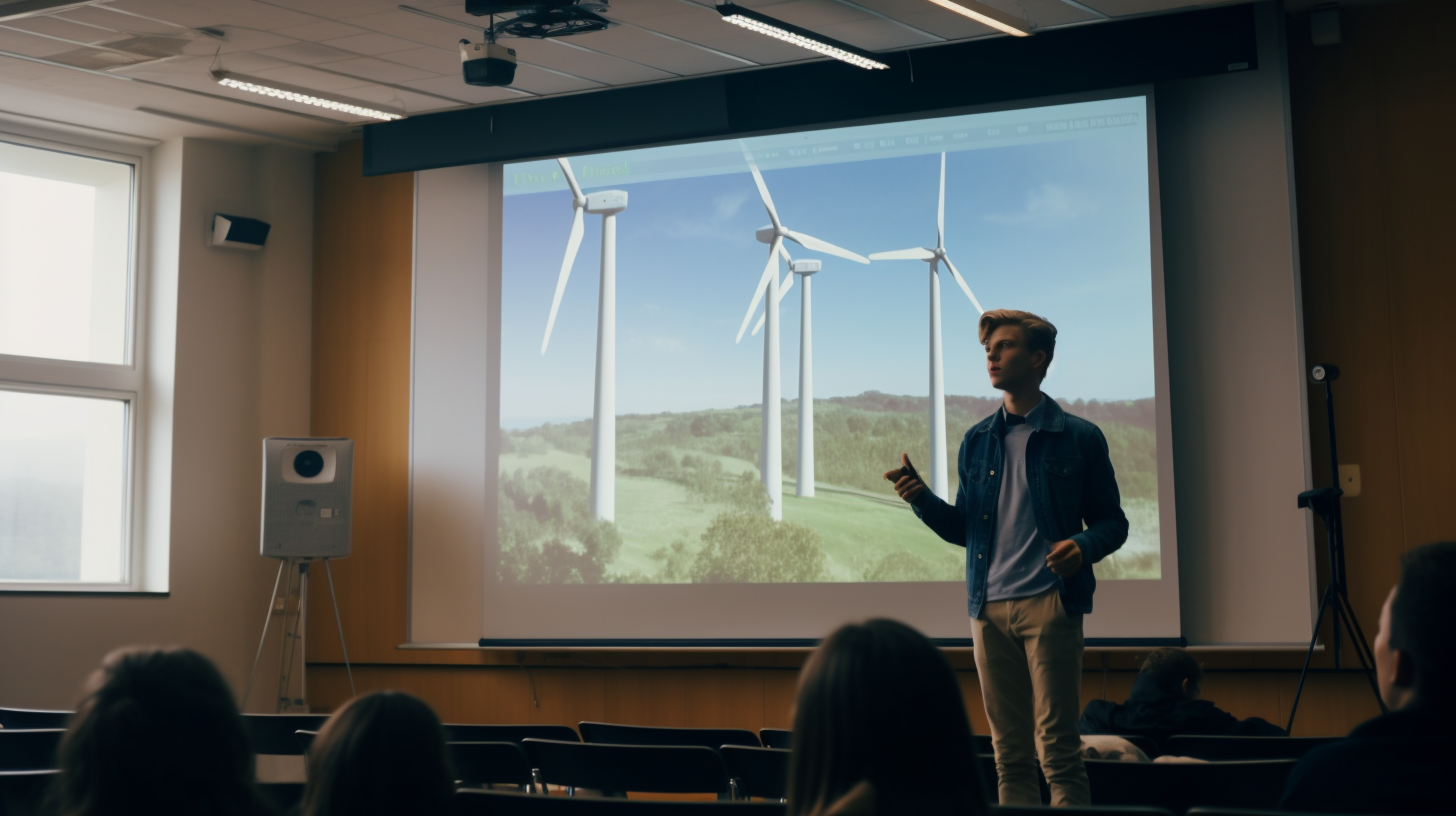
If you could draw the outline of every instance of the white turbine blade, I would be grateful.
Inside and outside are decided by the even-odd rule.
[[[583,197],[582,191],[574,177],[574,175],[568,162],[565,158],[558,158],[557,161],[563,172],[575,200]]]
[[[779,301],[782,301],[792,287],[795,276],[791,271],[781,283],[779,293]],[[761,313],[759,319],[751,333],[755,337],[764,325],[766,318],[766,311]]]
[[[850,251],[808,235],[790,230],[785,230],[786,237],[811,250],[836,256],[864,264],[869,264],[869,259]]]
[[[747,329],[755,311],[763,298],[768,285],[776,271],[778,260],[778,251],[781,245],[781,239],[775,238],[770,250],[768,262],[758,283],[752,300],[738,332],[735,343],[740,342],[743,334]]]
[[[937,247],[943,249],[944,247],[944,236],[945,182],[945,166],[946,158],[943,151],[941,155],[939,196],[937,216]]]
[[[787,264],[792,264],[793,260],[786,248],[781,241],[779,252],[781,256]]]
[[[901,250],[875,253],[869,255],[870,260],[895,260],[899,259],[927,261],[935,257],[935,252],[921,247]]]
[[[947,267],[951,272],[955,280],[970,300],[978,312],[983,315],[985,311],[970,289],[968,285],[948,257],[943,258]]]
[[[563,262],[560,270],[544,336],[541,351],[543,356],[546,352],[570,272],[583,237],[584,229],[584,210],[574,208],[574,216]]]
[[[740,145],[743,150],[745,159],[748,165],[772,224],[776,228],[780,228],[782,225],[774,207],[770,194],[758,168],[745,144],[740,141]]]

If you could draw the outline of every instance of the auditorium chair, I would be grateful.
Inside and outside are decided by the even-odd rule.
[[[510,792],[461,789],[456,794],[458,816],[783,816],[785,805],[775,802],[651,801],[586,797],[539,796]]]
[[[719,751],[733,785],[735,798],[740,799],[752,797],[783,801],[786,796],[790,752],[782,749],[760,748],[724,744]]]
[[[295,734],[298,730],[318,731],[328,719],[328,715],[314,714],[255,714],[249,713],[242,716],[255,753],[267,755],[301,755],[306,752]]]
[[[49,786],[59,772],[55,770],[32,770],[30,771],[0,771],[0,816],[28,816],[42,812],[45,797]]]
[[[520,745],[512,742],[449,742],[447,747],[457,784],[473,787],[501,784],[516,785],[526,792],[536,792],[533,779],[532,767]]]
[[[0,708],[0,728],[7,729],[64,729],[74,711],[7,708]]]
[[[288,813],[296,807],[302,800],[306,787],[305,783],[297,782],[260,782],[257,787],[262,796],[275,807],[278,813]]]
[[[1086,765],[1093,804],[1099,806],[1146,806],[1167,808],[1179,814],[1194,806],[1234,808],[1274,808],[1283,792],[1286,779],[1296,760],[1276,760],[1182,763],[1126,762],[1110,760],[1086,760]]]
[[[622,725],[596,722],[580,722],[579,728],[583,742],[622,745],[654,745],[697,746],[715,748],[725,745],[735,745],[757,747],[761,745],[758,736],[746,729],[728,728],[693,728]]]
[[[630,791],[650,793],[712,793],[724,798],[731,796],[730,781],[722,759],[716,750],[699,746],[650,746],[602,744],[526,739],[521,743],[531,765],[542,783],[567,787],[569,796],[578,788],[599,790],[615,795]]]
[[[1106,807],[1058,807],[1053,810],[1045,806],[1004,806],[993,803],[990,807],[990,816],[1170,816],[1174,816],[1173,812],[1165,808],[1138,806]]]
[[[1209,807],[1194,807],[1187,812],[1187,816],[1289,816],[1290,811],[1240,809]],[[1301,813],[1300,816],[1330,816],[1330,814],[1308,813]],[[1348,813],[1341,816],[1350,816]]]
[[[55,769],[57,749],[62,737],[66,733],[64,729],[0,729],[0,771],[26,771]]]
[[[493,725],[468,724],[444,724],[447,740],[453,742],[509,742],[520,744],[525,738],[574,742],[582,741],[574,729],[565,725],[535,724]]]
[[[1293,737],[1283,736],[1223,736],[1173,735],[1164,742],[1163,753],[1172,756],[1184,756],[1213,761],[1299,759],[1314,748],[1337,741],[1342,737],[1326,736]]]
[[[762,728],[759,732],[762,745],[767,748],[790,750],[792,741],[792,731],[788,729],[768,728]]]

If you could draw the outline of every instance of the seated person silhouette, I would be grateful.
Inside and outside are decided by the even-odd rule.
[[[1456,639],[1450,623],[1450,592],[1456,581],[1456,545],[1456,541],[1423,546],[1407,553],[1402,560],[1399,582],[1385,601],[1372,648],[1379,690],[1389,712],[1360,724],[1345,739],[1309,751],[1289,775],[1280,809],[1329,813],[1396,814],[1456,813],[1456,801],[1448,775],[1456,761],[1456,703],[1451,694],[1453,676],[1456,672]]]
[[[1144,661],[1127,700],[1120,704],[1105,700],[1092,700],[1083,711],[1079,724],[1081,734],[1109,734],[1146,736],[1160,742],[1173,735],[1216,735],[1287,736],[1284,729],[1257,717],[1241,720],[1200,697],[1203,669],[1196,659],[1186,651],[1174,648],[1161,648],[1151,653]]]

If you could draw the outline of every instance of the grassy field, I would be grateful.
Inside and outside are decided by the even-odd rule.
[[[816,404],[817,481],[815,498],[794,496],[793,463],[786,460],[782,523],[769,522],[756,464],[759,411],[754,407],[682,414],[619,417],[615,523],[591,522],[587,509],[590,423],[551,425],[502,433],[501,484],[502,580],[517,582],[616,582],[639,583],[784,580],[825,582],[963,580],[964,550],[944,542],[924,527],[874,472],[926,435],[922,400],[871,395]],[[1160,577],[1158,520],[1150,412],[1139,402],[1084,405],[1107,434],[1133,533],[1122,549],[1096,567],[1100,579],[1143,579]],[[953,397],[951,422],[967,427],[987,402]],[[785,405],[785,459],[795,448],[792,403]]]

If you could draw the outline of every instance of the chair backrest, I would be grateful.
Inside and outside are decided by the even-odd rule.
[[[312,744],[316,739],[319,732],[314,730],[302,730],[294,731],[295,738],[305,755],[311,751]]]
[[[786,799],[790,751],[781,749],[748,747],[744,746],[724,745],[719,750],[730,777],[736,781],[738,793],[742,796],[781,800]]]
[[[1313,737],[1174,735],[1165,740],[1162,753],[1173,756],[1185,756],[1214,761],[1260,760],[1271,759],[1299,759],[1314,748],[1337,741],[1342,738],[1333,736]]]
[[[1274,808],[1281,797],[1287,777],[1296,760],[1271,760],[1227,762],[1169,763],[1149,763],[1102,760],[1086,760],[1086,764],[1093,804],[1099,806],[1121,806],[1132,805],[1162,807],[1181,813],[1194,806],[1241,808]]]
[[[589,797],[543,796],[497,791],[462,789],[457,792],[456,800],[459,816],[783,816],[785,805],[775,802],[652,801]]]
[[[518,744],[511,742],[449,742],[447,746],[457,782],[468,785],[511,784],[530,787],[532,783],[532,768],[523,749]]]
[[[272,803],[279,813],[287,813],[297,806],[302,800],[306,787],[305,783],[297,782],[262,782],[258,784],[259,791],[264,799]]]
[[[510,742],[519,744],[525,739],[539,739],[577,742],[581,741],[574,728],[564,725],[536,724],[487,725],[473,724],[444,724],[448,742]]]
[[[973,739],[975,750],[977,754],[994,754],[994,748],[991,735],[982,734],[974,734]]]
[[[271,755],[301,755],[305,752],[296,735],[298,730],[318,731],[328,719],[328,715],[302,714],[250,714],[243,714],[244,724],[250,738],[255,753]]]
[[[788,729],[768,728],[763,728],[758,732],[763,747],[776,749],[789,750],[792,746],[792,731]]]
[[[623,745],[655,745],[698,746],[714,748],[724,745],[736,745],[757,747],[761,745],[758,736],[748,729],[728,728],[687,728],[622,725],[596,722],[580,722],[579,728],[583,742]]]
[[[55,770],[34,770],[30,771],[0,771],[0,814],[31,814],[40,813],[49,787],[59,772]]]
[[[40,710],[34,709],[0,708],[0,729],[64,729],[74,712],[61,710]]]
[[[538,771],[541,781],[548,784],[613,791],[631,791],[661,793],[708,793],[725,794],[729,792],[729,777],[717,750],[699,746],[644,746],[580,743],[527,739],[522,744],[532,768]]]
[[[0,729],[0,771],[17,771],[50,770],[57,768],[57,749],[62,737],[66,733],[64,729]]]

